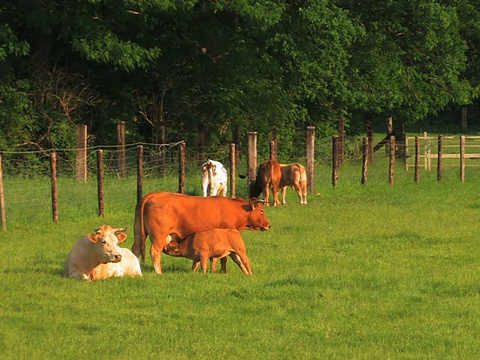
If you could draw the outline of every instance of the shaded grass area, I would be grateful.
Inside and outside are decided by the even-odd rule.
[[[254,275],[248,278],[229,260],[227,274],[192,274],[190,260],[163,256],[164,275],[155,275],[150,258],[146,260],[143,278],[110,279],[87,284],[61,277],[63,262],[72,246],[81,235],[104,223],[129,227],[125,247],[131,247],[133,235],[133,205],[135,201],[134,180],[114,181],[106,194],[107,210],[105,220],[95,214],[95,185],[62,184],[66,200],[60,211],[60,223],[52,224],[48,209],[41,215],[22,206],[9,214],[9,231],[0,234],[0,355],[2,359],[65,359],[130,358],[213,359],[243,357],[269,359],[317,359],[321,358],[374,359],[477,358],[480,349],[478,343],[480,304],[478,233],[477,221],[480,201],[476,184],[472,181],[461,184],[453,173],[437,184],[435,176],[424,174],[420,185],[413,184],[413,173],[400,171],[394,187],[388,184],[388,172],[372,173],[371,182],[362,188],[354,175],[358,169],[342,168],[339,187],[331,189],[327,169],[319,168],[316,180],[317,195],[309,195],[309,206],[299,206],[295,192],[289,191],[286,206],[265,209],[273,227],[269,232],[243,232]],[[37,185],[29,192],[30,182],[15,182],[7,185],[31,199],[48,197],[48,189],[42,192]]]

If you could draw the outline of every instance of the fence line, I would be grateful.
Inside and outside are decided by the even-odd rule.
[[[142,198],[143,179],[149,177],[159,178],[178,174],[178,192],[185,192],[185,175],[191,168],[198,172],[198,154],[195,150],[189,149],[183,141],[170,144],[147,144],[143,143],[125,144],[121,146],[89,147],[86,158],[87,177],[97,177],[98,215],[103,217],[105,212],[103,197],[104,189],[104,178],[137,176],[137,201]],[[437,162],[437,179],[441,181],[443,166],[460,166],[460,180],[465,181],[465,168],[469,166],[480,166],[466,161],[473,159],[480,159],[480,136],[461,136],[459,143],[455,136],[438,136],[436,153],[434,144],[435,138],[425,133],[423,137],[406,137],[406,144],[402,152],[396,149],[404,143],[395,143],[395,138],[390,136],[387,156],[389,156],[389,182],[393,186],[395,161],[402,154],[406,154],[404,166],[406,170],[415,166],[414,182],[419,184],[419,170],[422,165],[427,171],[432,169],[432,159]],[[52,214],[54,223],[58,221],[58,196],[56,192],[56,176],[76,178],[76,149],[58,149],[53,151],[14,152],[10,151],[0,152],[0,207],[2,214],[2,228],[5,228],[5,207],[3,197],[3,178],[15,177],[19,176],[24,178],[51,177]],[[347,150],[343,147],[350,141],[350,149],[360,149],[361,156],[357,156],[358,152],[350,154],[349,158],[362,163],[361,184],[366,185],[368,172],[373,165],[371,150],[373,146],[368,137],[363,139],[363,144],[357,145],[351,140],[334,136],[328,150],[324,150],[329,156],[332,166],[332,186],[337,186],[340,170],[345,162]],[[236,197],[235,173],[238,166],[238,145],[233,143],[220,154],[203,154],[230,166],[230,195]],[[307,129],[305,147],[308,180],[310,193],[314,193],[314,172],[318,147],[315,147],[315,128]],[[256,167],[258,155],[256,151],[256,133],[249,133],[248,164],[248,171],[253,181],[256,175]],[[278,145],[275,140],[270,143],[271,157],[277,157]],[[414,139],[414,149],[408,142]],[[415,159],[413,166],[410,157]],[[326,149],[325,143],[320,145]]]
[[[21,176],[23,168],[19,164],[28,164],[28,169],[34,172],[27,175],[36,177],[49,174],[51,181],[52,213],[54,222],[58,222],[58,207],[57,174],[72,176],[79,182],[87,182],[89,175],[96,174],[97,182],[98,215],[103,217],[105,212],[104,205],[104,174],[108,174],[123,178],[134,171],[137,178],[137,203],[142,197],[143,176],[148,176],[145,171],[145,164],[152,163],[160,169],[155,175],[160,176],[166,176],[165,166],[170,166],[171,170],[178,163],[177,169],[170,172],[178,171],[178,193],[185,193],[185,179],[187,158],[189,163],[193,163],[198,160],[194,151],[188,151],[185,142],[181,141],[174,144],[156,144],[146,151],[144,145],[138,145],[135,149],[123,143],[111,150],[97,149],[96,152],[85,150],[88,148],[79,148],[83,140],[79,140],[77,144],[77,149],[50,152],[50,167],[48,172],[45,162],[47,152],[25,152],[17,153],[9,152],[7,156],[8,171],[6,176]],[[254,146],[248,148],[249,168],[250,182],[255,181],[257,160],[256,133],[250,133]],[[230,153],[226,160],[221,160],[226,164],[230,163],[231,174],[235,175],[237,153],[236,144],[232,143],[230,147]],[[230,181],[231,191],[231,196],[235,196],[235,181]],[[271,156],[276,157],[276,143],[271,149]],[[312,139],[315,135],[313,126],[309,133]],[[84,134],[84,130],[79,128],[79,133]],[[310,159],[309,163],[313,164],[315,159]],[[92,167],[91,163],[96,163],[96,168]],[[6,221],[2,216],[2,226]],[[92,160],[96,154],[96,162]],[[314,143],[313,139],[308,142]],[[5,213],[4,208],[1,215]],[[165,150],[169,150],[168,155]]]
[[[463,162],[467,159],[480,159],[480,152],[469,152],[468,149],[480,149],[480,136],[442,136],[443,144],[441,158],[444,159],[457,159],[461,162]],[[418,138],[420,142],[420,152],[419,156],[421,162],[423,159],[423,167],[427,170],[432,170],[432,160],[438,160],[438,149],[432,143],[435,139],[439,140],[435,137],[429,136],[425,132],[424,136],[411,136],[407,137],[407,152],[411,149],[410,144],[410,140],[414,140]],[[410,163],[409,158],[412,156],[408,154],[406,163],[405,164],[407,170],[416,165]],[[465,164],[465,166],[480,166],[480,164]],[[468,144],[469,140],[478,142],[473,144]],[[450,163],[446,166],[457,166],[456,164]],[[459,141],[458,143],[454,143],[454,141]],[[465,141],[462,143],[462,138]],[[437,152],[434,152],[436,148]]]

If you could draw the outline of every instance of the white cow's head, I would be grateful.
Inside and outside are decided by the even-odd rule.
[[[122,256],[119,249],[118,244],[126,239],[126,234],[122,232],[127,230],[124,228],[112,228],[107,225],[103,225],[102,227],[95,229],[94,233],[90,234],[88,237],[91,242],[92,242],[95,255],[97,259],[100,263],[117,262],[121,262]]]

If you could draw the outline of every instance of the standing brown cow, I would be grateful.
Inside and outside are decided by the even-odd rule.
[[[305,205],[307,204],[307,176],[306,171],[304,166],[299,163],[295,163],[291,164],[280,164],[281,172],[281,177],[280,186],[282,189],[282,204],[285,205],[286,203],[286,191],[288,186],[292,186],[293,189],[297,192],[300,202],[300,204]]]
[[[248,201],[239,198],[235,199],[224,197],[203,197],[164,192],[149,193],[137,204],[135,216],[134,241],[132,251],[137,257],[141,254],[143,261],[145,257],[145,246],[146,238],[149,234],[152,245],[150,251],[156,274],[162,273],[161,262],[162,251],[172,233],[182,239],[196,232],[217,228],[243,230],[268,230],[271,226],[265,215],[263,206],[255,198]]]
[[[255,182],[251,184],[250,191],[250,197],[258,197],[263,193],[264,195],[265,205],[269,206],[269,196],[270,188],[272,188],[273,194],[273,206],[279,205],[280,203],[278,196],[280,187],[281,177],[281,170],[280,166],[278,162],[274,160],[267,160],[259,165],[257,172],[257,176]]]
[[[210,230],[206,230],[195,233],[180,242],[173,241],[164,246],[164,253],[174,256],[185,257],[193,260],[192,271],[196,272],[200,264],[204,275],[207,271],[208,260],[211,259],[212,263],[220,258],[222,264],[221,271],[226,274],[226,257],[230,256],[232,259],[247,276],[252,274],[250,262],[246,253],[246,247],[240,234],[237,230],[225,229],[214,229]]]

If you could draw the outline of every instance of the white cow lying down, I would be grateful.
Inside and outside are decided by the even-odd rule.
[[[76,243],[68,255],[64,265],[63,276],[89,281],[112,277],[129,276],[142,276],[140,265],[136,256],[128,249],[119,247],[118,244],[126,239],[127,235],[121,231],[127,230],[122,228],[112,228],[106,224],[95,230],[94,233],[84,236]]]
[[[209,160],[202,165],[202,180],[203,196],[207,198],[207,195],[214,196],[227,196],[227,171],[223,165],[219,161]]]

